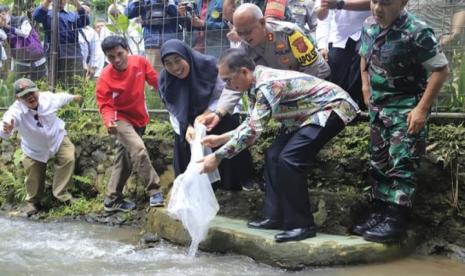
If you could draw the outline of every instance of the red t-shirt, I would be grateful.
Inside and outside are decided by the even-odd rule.
[[[144,85],[146,81],[155,88],[158,89],[158,74],[144,57],[135,55],[133,56],[128,56],[128,68],[122,72],[115,70],[111,64],[107,65],[103,70],[97,82],[96,89],[96,99],[104,125],[108,127],[112,121],[123,120],[131,124],[136,127],[145,127],[149,122],[149,117],[145,101]]]

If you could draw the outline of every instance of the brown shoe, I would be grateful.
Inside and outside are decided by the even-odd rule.
[[[28,217],[29,217],[38,213],[40,209],[40,208],[39,204],[35,204],[35,203],[28,202],[26,206],[22,209],[22,212]]]

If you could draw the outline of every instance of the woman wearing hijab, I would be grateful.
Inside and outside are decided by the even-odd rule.
[[[163,44],[161,48],[161,59],[164,67],[159,78],[159,89],[161,97],[170,115],[170,119],[175,135],[173,161],[176,176],[184,172],[190,160],[190,144],[196,135],[193,126],[195,120],[198,116],[216,109],[216,104],[225,84],[219,77],[215,57],[202,54],[193,50],[180,40],[172,39]],[[253,168],[250,152],[248,151],[229,160],[224,160],[219,167],[219,171],[221,178],[221,188],[229,190],[245,189],[254,188],[251,179]],[[209,134],[221,134],[234,129],[239,125],[239,114],[230,115],[226,114],[221,121]]]

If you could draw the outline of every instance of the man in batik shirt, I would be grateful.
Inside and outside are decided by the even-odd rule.
[[[275,236],[276,242],[299,240],[315,236],[316,231],[310,207],[307,187],[306,170],[310,163],[322,147],[345,127],[345,125],[355,118],[359,110],[356,104],[344,90],[336,85],[316,77],[295,71],[279,70],[256,65],[243,49],[227,49],[218,62],[220,76],[225,82],[228,88],[247,93],[249,108],[248,117],[240,126],[231,132],[220,135],[211,135],[204,138],[203,143],[210,147],[223,146],[203,159],[203,172],[213,171],[224,158],[231,158],[256,141],[272,118],[283,124],[281,130],[268,150],[265,158],[265,179],[266,177],[264,216],[263,220],[249,222],[248,226],[252,228],[285,230]]]
[[[367,240],[385,243],[399,241],[406,235],[408,214],[412,204],[412,198],[416,189],[416,180],[415,173],[420,154],[425,150],[427,131],[426,123],[429,116],[430,108],[448,74],[447,59],[441,51],[432,29],[403,9],[409,0],[371,0],[371,7],[373,16],[368,18],[362,30],[362,44],[360,50],[364,100],[369,108],[371,165],[371,175],[373,180],[372,193],[374,210],[364,222],[353,227],[355,233],[361,235]],[[432,72],[428,79],[427,71]]]

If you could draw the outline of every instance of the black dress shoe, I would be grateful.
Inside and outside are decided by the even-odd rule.
[[[260,220],[252,221],[248,222],[247,226],[250,228],[259,229],[281,229],[282,224],[280,221],[272,219],[263,219],[265,220]]]
[[[279,233],[275,235],[275,241],[279,243],[279,242],[296,241],[303,240],[311,237],[315,237],[316,235],[316,228],[314,227],[306,227],[304,228],[297,228],[289,230]]]

